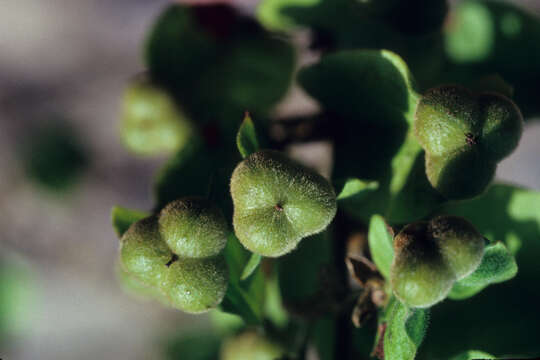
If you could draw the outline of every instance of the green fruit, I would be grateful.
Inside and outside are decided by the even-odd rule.
[[[391,282],[394,293],[398,299],[409,306],[414,307],[428,307],[444,299],[451,289],[455,281],[465,277],[474,271],[479,265],[482,259],[484,251],[484,239],[469,222],[462,218],[454,216],[439,216],[428,222],[417,222],[406,226],[396,237],[394,241],[395,255],[391,268]]]
[[[391,282],[394,293],[400,301],[412,307],[428,307],[444,299],[449,292],[455,280],[455,276],[452,270],[445,260],[440,252],[436,242],[430,236],[428,231],[429,227],[427,222],[419,222],[408,225],[396,236],[394,244],[395,250],[395,256],[391,268]]]
[[[453,216],[441,216],[431,219],[429,231],[438,244],[441,254],[452,269],[458,281],[467,276],[477,269],[481,262],[484,253],[485,243],[484,237],[477,231],[471,223],[461,217]]]
[[[216,257],[200,259],[179,258],[170,265],[165,280],[162,284],[161,289],[169,298],[173,306],[183,311],[190,313],[200,313],[205,312],[217,306],[222,301],[227,289],[228,283],[228,269],[223,255]]]
[[[151,286],[159,286],[164,279],[167,271],[168,270],[166,264],[173,258],[173,254],[159,235],[157,219],[154,215],[138,221],[132,224],[122,237],[120,243],[120,262],[125,270],[146,285]]]
[[[463,199],[473,197],[483,192],[491,181],[495,173],[497,163],[515,149],[521,136],[523,123],[522,116],[516,105],[509,99],[501,95],[490,93],[474,94],[463,87],[448,85],[429,90],[421,99],[416,110],[415,133],[426,154],[426,172],[431,185],[448,199]]]
[[[283,358],[285,351],[283,347],[271,341],[270,340],[254,331],[247,331],[239,335],[224,342],[221,351],[220,360],[274,360]]]
[[[192,127],[188,120],[165,90],[155,85],[143,78],[137,80],[130,84],[125,93],[122,112],[121,129],[122,140],[128,149],[139,155],[155,155],[174,152],[180,150],[187,142],[193,133]]]
[[[159,230],[162,237],[172,251],[180,257],[189,258],[204,258],[218,255],[223,249],[226,244],[228,232],[227,222],[220,209],[206,199],[193,197],[177,200],[170,203],[161,211],[159,219]]]
[[[336,197],[333,189],[328,181],[314,171],[290,159],[280,152],[266,150],[253,153],[238,165],[234,171],[231,180],[231,192],[234,208],[233,223],[236,235],[242,244],[251,251],[268,257],[278,257],[293,250],[302,238],[319,232],[326,228],[332,220],[336,212]]]

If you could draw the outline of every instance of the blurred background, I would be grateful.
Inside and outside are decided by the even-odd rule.
[[[110,222],[110,209],[115,204],[138,209],[151,209],[153,205],[151,187],[155,174],[166,159],[134,157],[120,143],[119,120],[121,98],[128,78],[144,69],[141,55],[144,39],[156,18],[170,2],[165,0],[76,0],[18,0],[0,1],[0,359],[158,359],[167,357],[167,346],[177,334],[208,327],[208,317],[192,316],[134,299],[123,292],[115,277],[115,263],[118,241]],[[498,167],[498,179],[540,190],[540,122],[529,121],[518,149]],[[292,89],[276,108],[275,113],[311,111],[314,105],[299,89]],[[317,52],[309,52],[302,42],[307,34],[301,33],[296,40],[300,53],[300,62],[316,58]],[[327,147],[307,143],[302,151],[320,159],[327,151]],[[540,16],[540,1],[514,0],[516,4]],[[245,0],[236,2],[248,14],[257,6],[257,0]]]

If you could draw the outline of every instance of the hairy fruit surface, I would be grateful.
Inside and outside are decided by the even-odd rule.
[[[394,241],[395,256],[391,268],[391,282],[393,291],[397,298],[408,306],[424,308],[429,307],[442,300],[448,295],[455,281],[472,273],[479,265],[482,259],[484,251],[484,239],[474,228],[471,224],[464,219],[454,216],[439,216],[428,222],[417,222],[408,225],[399,232]]]
[[[163,208],[160,214],[159,221],[159,230],[162,237],[172,251],[178,256],[188,258],[204,258],[218,255],[223,249],[226,244],[228,232],[228,228],[226,220],[220,209],[211,202],[203,198],[190,197],[173,201]]]
[[[470,198],[482,193],[493,179],[498,162],[511,153],[517,146],[522,132],[523,120],[519,109],[511,100],[501,95],[493,93],[475,94],[460,86],[444,85],[427,91],[418,104],[414,127],[415,133],[426,154],[426,172],[431,185],[448,199],[461,199]]]
[[[234,171],[231,180],[231,191],[234,207],[233,225],[238,239],[249,250],[264,256],[277,257],[292,251],[302,238],[322,231],[329,225],[336,213],[336,196],[332,187],[328,181],[316,172],[290,159],[280,152],[264,150],[252,154],[239,164]]]
[[[221,303],[226,292],[228,284],[228,272],[226,263],[224,257],[220,255],[212,258],[198,259],[180,258],[171,264],[168,270],[165,280],[162,284],[162,290],[167,296],[173,305],[185,312],[192,313],[200,313],[208,311]]]

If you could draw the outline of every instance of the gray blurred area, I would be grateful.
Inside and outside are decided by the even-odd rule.
[[[192,316],[136,300],[123,293],[115,278],[114,264],[117,253],[117,238],[110,224],[110,208],[116,204],[139,209],[150,209],[152,205],[151,185],[155,172],[165,159],[141,159],[128,154],[120,144],[118,133],[119,102],[127,79],[143,69],[141,58],[142,43],[149,26],[166,4],[166,0],[0,0],[0,256],[18,264],[28,276],[28,300],[14,315],[14,334],[0,345],[0,358],[5,360],[18,359],[158,359],[163,357],[162,342],[168,335],[205,327],[208,321],[206,316]],[[59,116],[70,124],[81,138],[89,157],[89,165],[78,184],[66,194],[51,193],[27,179],[18,157],[21,144],[33,141],[30,129]],[[498,178],[540,190],[540,122],[529,122],[521,144],[517,151],[499,166]]]

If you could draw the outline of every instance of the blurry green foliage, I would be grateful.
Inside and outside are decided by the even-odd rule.
[[[89,164],[89,155],[80,138],[68,124],[49,118],[48,122],[32,130],[31,133],[22,145],[22,158],[26,173],[30,179],[47,189],[59,192],[68,190],[76,184],[82,174]]]
[[[293,48],[285,41],[272,37],[255,22],[249,18],[239,14],[231,7],[224,5],[215,5],[190,7],[183,5],[170,5],[156,22],[147,40],[146,57],[150,73],[154,79],[168,87],[183,106],[190,117],[200,124],[217,123],[223,136],[229,137],[236,135],[236,122],[243,112],[247,110],[262,117],[286,92],[291,81],[295,58]]]
[[[139,77],[131,82],[125,92],[122,110],[121,135],[126,148],[138,155],[155,155],[168,154],[182,149],[192,136],[193,130],[190,120],[186,118],[182,111],[167,92],[167,91],[143,77]]]
[[[219,353],[221,345],[221,339],[218,335],[203,331],[196,333],[191,332],[188,334],[181,334],[168,340],[165,345],[165,358],[169,360],[217,360],[219,357]]]
[[[0,347],[9,345],[7,342],[13,337],[29,330],[32,325],[32,314],[36,305],[35,300],[37,294],[35,290],[31,272],[25,264],[15,259],[4,256],[0,257]]]
[[[498,74],[513,86],[515,91],[514,97],[516,102],[520,107],[526,118],[540,113],[539,99],[540,61],[540,18],[508,2],[498,1],[484,1],[468,0],[460,3],[453,13],[448,24],[445,28],[445,50],[448,61],[446,69],[436,81],[441,82],[456,82],[466,84],[472,82],[476,79],[489,74]]]

